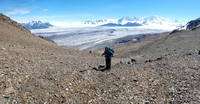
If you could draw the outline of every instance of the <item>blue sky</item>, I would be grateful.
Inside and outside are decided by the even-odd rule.
[[[144,16],[160,16],[165,17],[171,19],[182,20],[187,21],[200,17],[199,11],[200,9],[200,0],[0,0],[0,12],[5,14],[20,22],[25,22],[33,20],[38,20],[54,22],[58,21],[61,22],[65,22],[82,21],[90,19],[94,19],[115,18],[119,18],[123,16],[128,16],[132,17],[135,16],[139,17]]]

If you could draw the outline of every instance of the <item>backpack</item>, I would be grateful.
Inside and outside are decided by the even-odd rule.
[[[110,56],[114,56],[114,50],[110,47],[108,47],[108,51]]]

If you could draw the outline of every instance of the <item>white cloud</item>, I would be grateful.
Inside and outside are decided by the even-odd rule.
[[[22,15],[30,13],[30,11],[21,9],[16,9],[14,10],[13,10],[7,13],[7,14],[12,15],[18,15],[16,14]]]
[[[47,12],[48,10],[49,9],[44,9],[41,11]]]

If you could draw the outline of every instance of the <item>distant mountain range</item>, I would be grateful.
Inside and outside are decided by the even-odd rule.
[[[32,22],[25,23],[21,23],[21,25],[28,29],[42,29],[52,27],[53,25],[48,22],[42,23],[44,22],[38,21],[30,21]]]
[[[161,26],[168,27],[174,27],[178,28],[186,24],[180,21],[174,20],[170,20],[162,17],[156,16],[150,16],[148,17],[123,17],[119,19],[111,19],[95,20],[88,20],[84,22],[84,24],[89,25],[106,26],[133,26],[131,27],[138,26],[152,26],[156,27],[157,25],[157,27]]]
[[[121,27],[125,26],[123,27],[129,27],[142,26],[142,24],[137,23],[133,23],[129,22],[125,24],[122,24],[110,23],[102,25],[100,26],[108,26],[113,27],[117,26]]]
[[[137,27],[142,26],[146,28],[164,29],[168,29],[171,30],[183,27],[184,25],[185,27],[185,23],[180,21],[167,19],[162,17],[156,16],[151,16],[147,17],[124,17],[117,19],[111,19],[93,20],[89,20],[81,22],[64,23],[64,22],[60,24],[65,24],[64,27],[86,27],[90,26],[94,27],[96,26],[113,27]],[[22,25],[28,29],[42,29],[52,27],[53,25],[47,22],[44,23],[40,21],[32,21],[28,23],[22,23]],[[61,26],[59,25],[53,24],[56,26]]]

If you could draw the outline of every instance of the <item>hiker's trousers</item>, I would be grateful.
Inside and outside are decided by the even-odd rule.
[[[111,57],[107,57],[105,58],[106,64],[106,69],[110,69],[111,67]]]

